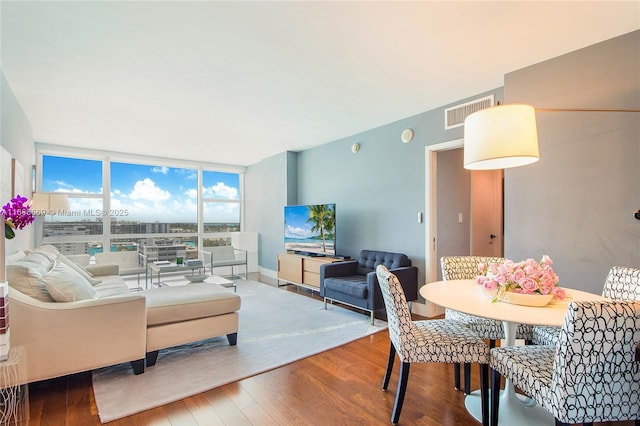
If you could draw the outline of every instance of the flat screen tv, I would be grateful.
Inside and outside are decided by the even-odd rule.
[[[284,206],[284,223],[285,227],[284,234],[285,250],[312,256],[335,256],[336,239],[335,224],[336,226],[335,211],[335,204],[318,204],[314,205],[306,205]]]

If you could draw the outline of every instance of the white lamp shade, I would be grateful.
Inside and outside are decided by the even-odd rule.
[[[70,209],[69,205],[68,196],[63,194],[50,194],[50,207],[51,211],[67,211]]]
[[[54,193],[33,193],[32,201],[30,206],[32,210],[39,210],[44,212],[47,214],[53,214],[65,212],[69,210],[69,204],[67,195]]]
[[[539,157],[535,110],[532,106],[519,104],[512,104],[483,109],[466,117],[464,125],[464,168],[471,170],[486,170],[501,169],[526,165],[538,161]]]

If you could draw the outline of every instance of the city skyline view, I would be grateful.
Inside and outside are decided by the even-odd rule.
[[[110,209],[105,209],[102,197],[103,190],[102,161],[97,160],[50,156],[43,156],[42,187],[43,192],[65,193],[69,195],[69,211],[46,217],[52,221],[92,221],[101,220],[108,215],[114,220],[138,222],[197,223],[198,190],[197,169],[183,168],[116,162],[110,162]],[[239,174],[213,171],[202,171],[203,223],[238,223],[240,208],[240,183]]]

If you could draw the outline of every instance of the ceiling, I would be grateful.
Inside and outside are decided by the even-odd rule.
[[[503,86],[504,74],[640,28],[640,1],[517,2],[447,1],[326,2],[102,1],[1,1],[1,68],[32,126],[35,141],[47,143],[235,165],[250,165],[283,151],[298,151],[333,141]]]

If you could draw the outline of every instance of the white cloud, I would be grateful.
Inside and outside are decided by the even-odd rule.
[[[169,170],[169,168],[165,166],[157,166],[159,167],[154,167],[152,168],[152,172],[156,173],[167,174]]]
[[[193,169],[179,168],[175,168],[174,167],[173,172],[178,175],[184,176],[184,179],[189,180],[196,180],[197,178],[197,173],[198,172]]]
[[[216,202],[205,202],[203,207],[204,221],[205,223],[226,222],[234,222],[239,220],[239,209],[240,207],[238,203]]]
[[[192,199],[197,199],[197,190],[194,188],[190,189],[189,189],[183,193],[189,198]]]
[[[58,192],[76,194],[89,194],[93,193],[89,191],[85,191],[78,188],[69,187],[67,188],[57,188],[50,192]]]
[[[46,192],[58,192],[74,194],[97,194],[102,192],[101,189],[97,192],[89,191],[74,187],[74,186],[62,180],[58,180],[53,182],[59,187],[48,190]]]
[[[216,185],[208,187],[204,189],[204,197],[207,198],[232,199],[238,199],[238,192],[237,188],[227,186],[222,182],[218,182]]]
[[[162,188],[157,187],[154,181],[146,177],[144,180],[136,182],[133,189],[129,195],[129,198],[136,200],[143,200],[155,202],[164,201],[170,198],[171,194],[167,191],[160,189]]]

